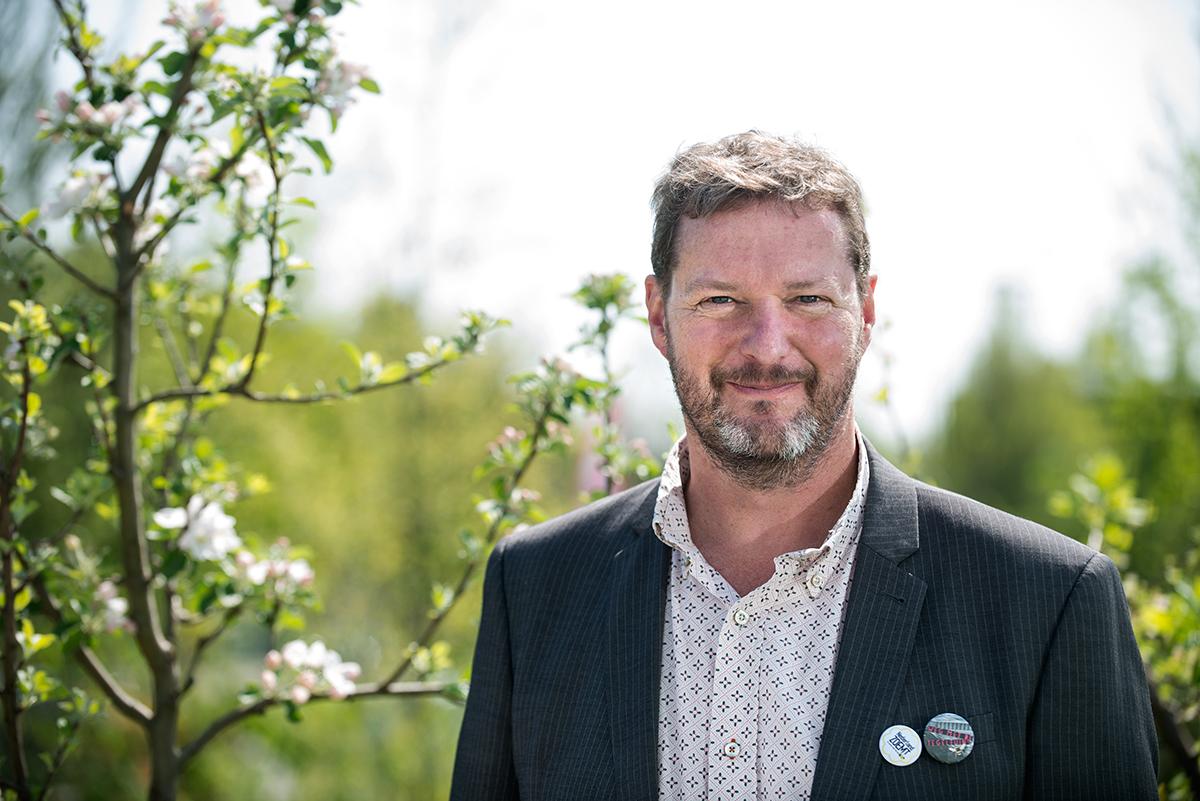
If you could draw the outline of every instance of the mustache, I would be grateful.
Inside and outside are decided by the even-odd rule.
[[[763,385],[774,386],[791,383],[804,383],[807,387],[815,377],[815,371],[812,367],[799,370],[789,370],[780,365],[766,367],[759,365],[749,364],[734,368],[714,368],[710,373],[710,380],[713,387],[718,389],[724,384],[730,382],[740,384]]]

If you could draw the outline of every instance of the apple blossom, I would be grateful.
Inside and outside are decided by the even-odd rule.
[[[255,153],[249,151],[243,155],[235,169],[235,174],[242,179],[245,189],[245,201],[252,206],[261,206],[265,204],[270,195],[275,189],[275,179],[269,164]]]
[[[336,59],[331,52],[331,58],[326,62],[315,87],[321,103],[327,107],[336,116],[341,114],[353,101],[350,92],[368,77],[364,66]]]
[[[281,649],[281,655],[284,663],[289,667],[298,670],[307,664],[308,648],[306,643],[301,640],[294,640],[285,644]]]
[[[330,687],[330,694],[333,699],[340,700],[353,693],[355,686],[355,681],[361,674],[361,668],[356,662],[339,662],[327,664],[323,672],[323,676]]]
[[[106,195],[112,188],[111,175],[97,170],[77,169],[69,176],[60,189],[58,197],[44,205],[43,211],[48,217],[59,218],[84,209],[94,209],[101,205]]]
[[[272,671],[277,671],[283,664],[283,658],[278,650],[273,649],[268,652],[264,658],[264,664],[266,668]]]
[[[188,154],[175,153],[163,165],[164,171],[195,190],[201,187],[216,171],[220,165],[229,156],[228,149],[221,141],[198,149]]]
[[[187,7],[178,0],[172,0],[169,6],[169,15],[162,21],[167,25],[183,31],[191,42],[197,42],[224,24],[225,19],[220,0],[204,0]]]
[[[206,502],[200,495],[193,495],[186,508],[168,508],[159,510],[153,517],[155,524],[163,528],[184,528],[177,545],[197,560],[218,560],[241,547],[241,541],[234,529],[235,518],[225,514],[218,502]]]
[[[278,677],[276,673],[270,670],[263,670],[260,676],[260,681],[265,691],[269,693],[274,692],[278,685]]]
[[[95,592],[95,598],[99,602],[103,616],[104,631],[112,632],[122,628],[127,628],[130,622],[126,616],[128,611],[128,601],[119,596],[116,586],[112,581],[107,580],[100,583]]]
[[[305,704],[311,697],[311,691],[300,685],[294,685],[290,691],[290,697],[293,702],[297,704]]]

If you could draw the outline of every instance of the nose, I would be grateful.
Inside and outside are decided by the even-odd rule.
[[[777,303],[770,302],[762,304],[756,304],[746,319],[747,329],[741,343],[742,356],[765,365],[772,365],[784,362],[791,351],[789,321],[785,310]]]

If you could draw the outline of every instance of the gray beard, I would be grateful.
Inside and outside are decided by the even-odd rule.
[[[844,379],[832,387],[821,385],[814,370],[791,373],[780,368],[767,369],[747,368],[710,374],[707,391],[696,377],[680,369],[668,339],[668,360],[677,394],[685,419],[716,466],[741,486],[754,491],[766,491],[797,486],[810,478],[849,408],[860,353],[846,367]],[[770,431],[754,421],[735,417],[720,403],[720,389],[725,382],[739,379],[746,381],[803,382],[810,401],[810,408],[802,409],[780,427]],[[771,402],[761,400],[754,410],[764,414],[770,411]]]

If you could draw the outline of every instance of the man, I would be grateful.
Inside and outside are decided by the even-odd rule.
[[[843,167],[817,148],[753,131],[689,148],[677,156],[654,192],[653,276],[645,281],[652,340],[669,362],[687,431],[669,454],[662,477],[500,542],[488,563],[479,637],[451,795],[457,801],[504,799],[811,799],[815,801],[878,799],[1154,799],[1157,751],[1148,694],[1118,573],[1110,560],[1059,534],[909,478],[878,455],[857,431],[851,405],[855,375],[875,322],[874,288],[858,183]]]

